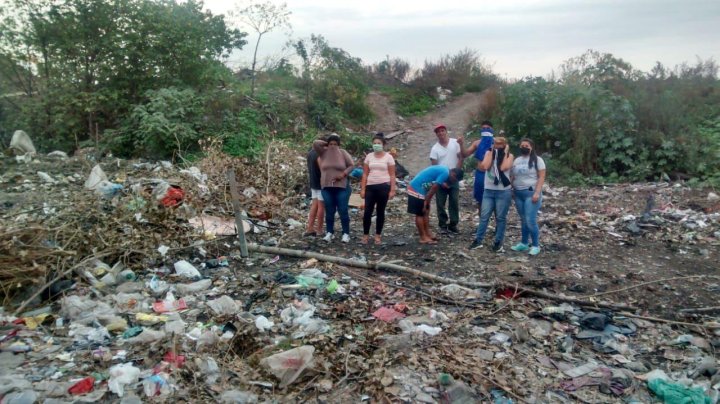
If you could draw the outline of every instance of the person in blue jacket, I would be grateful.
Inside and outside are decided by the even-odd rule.
[[[480,131],[481,137],[472,143],[469,147],[465,148],[461,137],[457,141],[460,143],[462,156],[466,158],[472,155],[475,157],[477,166],[476,165],[473,193],[474,198],[477,202],[478,214],[480,217],[484,190],[484,183],[485,171],[480,168],[480,164],[484,157],[486,152],[492,148],[494,140],[494,132],[492,124],[488,119],[481,123]]]

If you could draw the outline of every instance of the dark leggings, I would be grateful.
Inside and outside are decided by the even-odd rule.
[[[377,205],[376,230],[376,234],[380,235],[384,226],[385,216],[385,211],[389,197],[390,189],[390,184],[388,183],[368,185],[367,184],[365,192],[365,207],[363,219],[363,230],[365,235],[368,235],[370,230],[372,215],[375,208]]]

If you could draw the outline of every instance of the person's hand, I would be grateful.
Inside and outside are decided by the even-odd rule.
[[[540,195],[538,193],[534,193],[532,197],[532,201],[533,203],[537,203],[539,199]]]
[[[365,203],[363,202],[359,205],[359,209],[362,210],[366,209],[365,208]]]
[[[343,180],[344,178],[345,180],[346,174],[345,176],[344,174],[339,176],[334,179],[335,182],[339,182]]]
[[[365,197],[365,191],[363,188],[360,192],[360,197],[364,199]]]
[[[464,138],[461,136],[460,136],[455,140],[461,145],[462,145],[464,141]]]
[[[395,197],[396,193],[394,189],[392,189],[389,194],[389,199],[393,199]]]

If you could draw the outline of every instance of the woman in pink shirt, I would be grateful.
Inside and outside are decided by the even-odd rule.
[[[368,154],[365,159],[363,166],[363,174],[361,184],[361,196],[365,201],[365,206],[363,220],[363,234],[362,243],[367,244],[369,240],[369,234],[373,212],[377,206],[376,227],[376,231],[374,239],[375,246],[381,244],[381,234],[385,219],[385,211],[388,200],[395,196],[395,162],[392,156],[384,151],[386,141],[383,134],[379,133],[373,137],[373,153]]]

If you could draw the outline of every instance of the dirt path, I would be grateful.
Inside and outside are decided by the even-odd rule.
[[[485,93],[467,93],[455,98],[444,106],[426,115],[420,117],[404,118],[398,116],[395,112],[387,97],[373,91],[368,97],[368,101],[376,117],[375,130],[387,133],[402,129],[407,129],[413,132],[408,134],[399,136],[391,141],[391,145],[398,148],[400,161],[413,175],[429,164],[429,152],[436,139],[432,131],[433,124],[444,123],[449,129],[451,137],[456,137],[466,132],[473,118],[478,112],[485,101]]]

